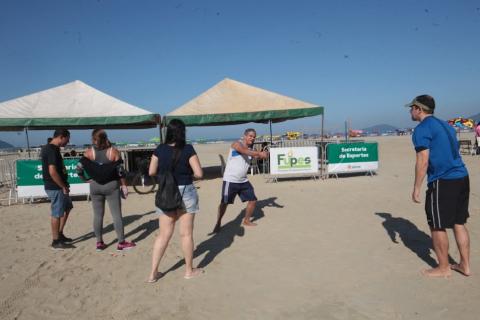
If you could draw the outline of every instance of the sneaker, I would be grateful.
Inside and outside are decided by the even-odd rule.
[[[130,242],[125,241],[118,243],[117,247],[117,251],[122,251],[131,249],[135,247],[137,245],[133,242]]]
[[[59,239],[60,241],[68,243],[73,241],[73,239],[71,238],[66,237],[63,233],[59,233],[58,241]]]
[[[74,246],[70,244],[67,244],[59,240],[53,240],[51,246],[52,249],[55,250],[62,251],[60,250],[70,249],[74,248]]]
[[[107,248],[107,245],[102,241],[98,242],[96,244],[96,251],[102,251]]]

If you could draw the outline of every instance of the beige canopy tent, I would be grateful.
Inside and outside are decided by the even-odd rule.
[[[166,122],[173,118],[180,119],[188,126],[209,126],[235,124],[251,122],[265,123],[270,122],[279,122],[287,120],[312,116],[321,115],[323,124],[323,118],[324,108],[316,105],[252,86],[241,82],[226,78],[197,97],[188,102],[184,105],[167,114],[165,117]]]

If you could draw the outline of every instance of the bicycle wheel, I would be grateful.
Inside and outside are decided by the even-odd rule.
[[[135,191],[140,194],[147,194],[151,192],[155,189],[156,183],[155,178],[143,173],[139,172],[134,177],[132,181],[132,184]]]

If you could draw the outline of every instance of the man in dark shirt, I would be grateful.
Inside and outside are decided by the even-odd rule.
[[[57,129],[54,133],[53,139],[48,144],[44,146],[41,152],[42,170],[44,185],[45,190],[51,202],[51,214],[52,248],[61,250],[72,246],[66,245],[67,242],[73,241],[62,233],[64,228],[70,211],[73,207],[69,194],[68,176],[60,152],[60,148],[68,144],[70,136],[69,130],[64,129]]]

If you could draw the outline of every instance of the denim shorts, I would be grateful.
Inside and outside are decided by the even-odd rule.
[[[73,205],[71,199],[69,195],[65,195],[61,189],[59,190],[45,190],[51,202],[51,216],[56,217],[54,218],[59,218],[63,217],[65,212],[69,212],[73,207]]]
[[[183,195],[182,198],[182,203],[183,207],[182,209],[187,213],[195,213],[199,211],[199,200],[196,188],[193,184],[189,184],[191,185],[180,185],[178,186],[180,194]],[[157,207],[156,208],[156,213],[159,214],[165,214],[162,210]]]

